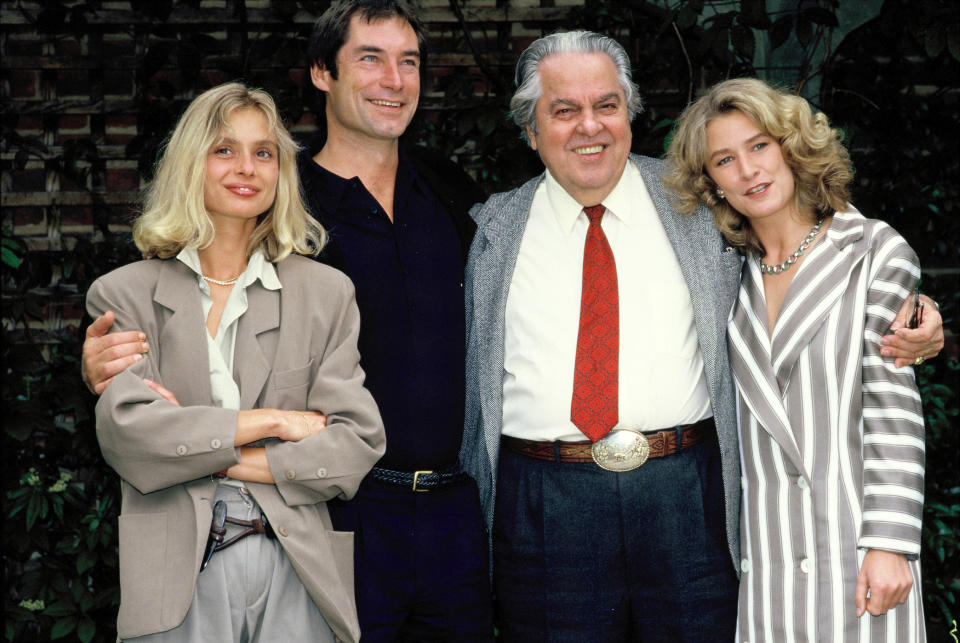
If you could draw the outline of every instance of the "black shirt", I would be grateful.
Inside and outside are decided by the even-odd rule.
[[[319,148],[308,147],[299,158],[301,180],[310,211],[327,230],[331,241],[319,258],[344,271],[354,283],[360,315],[359,348],[367,386],[379,406],[387,436],[387,451],[377,466],[404,471],[445,469],[456,464],[463,429],[465,325],[464,318],[462,241],[450,215],[415,169],[408,155],[401,150],[395,188],[393,223],[357,177],[342,178],[317,165],[311,157]]]

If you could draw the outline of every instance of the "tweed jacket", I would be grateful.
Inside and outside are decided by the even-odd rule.
[[[465,289],[467,324],[466,405],[465,432],[460,456],[462,467],[476,479],[489,530],[492,526],[500,439],[502,426],[505,305],[507,296],[534,193],[543,178],[543,174],[511,192],[497,194],[471,212],[478,226],[468,260]],[[738,529],[740,494],[740,473],[733,384],[729,366],[726,339],[726,320],[736,297],[741,263],[740,254],[727,247],[713,224],[710,212],[703,206],[689,216],[674,211],[671,198],[662,181],[663,161],[631,154],[630,160],[640,171],[678,260],[690,293],[709,394],[719,437],[725,492],[726,523],[730,552],[735,564],[739,561]]]
[[[209,476],[238,462],[240,451],[234,444],[238,411],[212,407],[206,332],[196,275],[178,260],[153,260],[132,263],[98,279],[87,294],[87,309],[94,318],[109,309],[117,313],[113,331],[140,329],[146,334],[151,352],[112,381],[96,404],[97,436],[105,459],[121,477],[122,508],[119,520],[121,603],[118,620],[119,636],[128,638],[169,630],[183,622],[192,599],[212,516],[212,501],[217,483]],[[268,518],[295,571],[337,637],[348,642],[359,640],[353,585],[353,533],[332,531],[325,500],[352,496],[363,477],[384,452],[385,440],[379,411],[364,385],[357,347],[359,320],[351,283],[343,274],[301,256],[291,256],[276,265],[282,290],[267,290],[258,281],[247,287],[248,309],[238,322],[233,375],[240,386],[240,409],[263,408],[322,411],[328,418],[324,431],[297,442],[265,440],[266,456],[276,484],[246,484]],[[151,378],[174,392],[181,406],[163,400],[141,380]]]

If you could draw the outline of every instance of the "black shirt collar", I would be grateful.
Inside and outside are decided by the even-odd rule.
[[[360,184],[359,177],[345,178],[335,174],[316,163],[313,158],[322,149],[325,139],[321,135],[309,139],[298,155],[298,164],[304,191],[312,205],[322,208],[326,214],[332,214],[338,210],[344,198],[344,194],[352,184]],[[394,210],[403,210],[411,191],[414,187],[423,195],[429,194],[409,155],[400,145],[397,176],[395,185]]]

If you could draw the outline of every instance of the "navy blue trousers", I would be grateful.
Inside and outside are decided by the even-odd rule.
[[[475,482],[467,477],[463,483],[425,492],[414,492],[410,489],[374,480],[368,476],[351,502],[328,502],[335,529],[355,532],[355,587],[362,643],[399,642],[472,642],[493,640],[492,605],[490,590],[488,545]]]
[[[610,473],[593,464],[544,462],[501,449],[494,520],[494,589],[501,642],[666,642],[734,641],[738,583],[727,546],[722,478],[719,449],[715,437],[679,453],[651,460],[632,472]]]

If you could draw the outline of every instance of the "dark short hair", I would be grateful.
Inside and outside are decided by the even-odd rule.
[[[424,69],[426,65],[425,32],[423,25],[409,4],[404,0],[341,0],[332,4],[320,17],[315,24],[310,36],[308,48],[309,63],[328,70],[335,80],[338,76],[336,60],[339,51],[347,40],[350,23],[353,16],[358,14],[366,23],[397,17],[409,23],[416,36],[420,53],[421,63],[420,68]]]

